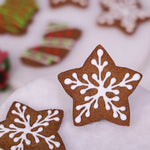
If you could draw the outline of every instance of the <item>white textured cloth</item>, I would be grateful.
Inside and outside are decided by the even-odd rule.
[[[52,108],[58,108],[64,110],[64,116],[63,121],[60,128],[59,133],[63,140],[67,150],[100,150],[98,149],[107,150],[139,150],[143,149],[148,150],[150,149],[150,141],[149,143],[150,135],[150,120],[149,116],[150,112],[150,93],[140,87],[137,88],[134,93],[130,96],[129,100],[131,113],[130,127],[126,127],[117,125],[112,123],[105,120],[102,120],[98,122],[92,123],[88,125],[80,127],[75,127],[73,124],[72,111],[72,107],[73,103],[72,98],[67,95],[59,83],[54,83],[47,79],[39,79],[18,90],[13,94],[9,98],[0,108],[1,111],[0,116],[0,121],[4,120],[6,116],[7,112],[13,101],[18,101],[27,105],[37,110],[42,110]]]

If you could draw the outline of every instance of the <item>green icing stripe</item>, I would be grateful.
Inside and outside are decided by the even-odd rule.
[[[29,56],[31,52],[28,50],[26,51],[25,51],[24,55],[27,56]]]
[[[35,57],[37,58],[35,59],[41,59],[42,58],[42,54],[41,53],[37,53]]]
[[[70,45],[70,41],[68,40],[64,40],[63,44],[64,44],[65,47],[69,47]]]
[[[50,56],[47,60],[47,61],[50,65],[53,61],[53,58],[51,57]]]
[[[52,39],[52,45],[57,46],[59,44],[59,40],[57,39]]]

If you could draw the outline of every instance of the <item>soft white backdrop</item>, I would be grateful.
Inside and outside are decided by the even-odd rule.
[[[117,65],[130,68],[142,72],[144,76],[140,85],[150,90],[150,78],[149,80],[150,72],[150,37],[149,39],[150,31],[150,21],[140,25],[136,33],[129,37],[116,28],[108,28],[100,27],[96,24],[96,20],[101,10],[99,6],[99,0],[89,0],[90,2],[88,9],[82,9],[71,6],[67,6],[56,9],[50,9],[48,0],[37,0],[39,4],[40,9],[33,19],[33,23],[29,26],[28,31],[25,35],[21,36],[0,35],[0,49],[9,51],[12,65],[10,84],[11,84],[11,89],[5,93],[0,95],[0,104],[6,102],[0,107],[1,111],[0,119],[4,119],[9,106],[10,106],[12,101],[21,101],[37,109],[45,109],[51,106],[59,108],[63,108],[65,112],[65,116],[60,133],[63,138],[68,150],[74,150],[78,149],[81,150],[85,149],[89,150],[105,149],[112,149],[112,144],[114,150],[122,149],[141,150],[141,149],[148,150],[150,149],[149,138],[150,140],[150,124],[149,115],[150,111],[149,104],[150,95],[147,91],[140,87],[137,90],[130,98],[131,110],[131,127],[120,127],[104,121],[80,128],[74,127],[72,123],[72,100],[64,91],[61,87],[57,79],[57,74],[63,71],[81,66],[88,56],[98,44],[102,44],[109,53],[116,63]],[[83,34],[81,38],[64,61],[57,65],[51,67],[38,69],[26,66],[21,63],[19,59],[23,52],[30,47],[40,44],[47,26],[51,22],[65,23],[71,26],[79,28],[83,30]],[[150,0],[140,0],[145,9],[150,9]],[[12,96],[8,97],[12,92],[20,87],[24,87],[16,91]],[[1,4],[4,0],[0,0]],[[36,80],[39,78],[43,78],[40,80]],[[79,137],[78,133],[81,133]]]

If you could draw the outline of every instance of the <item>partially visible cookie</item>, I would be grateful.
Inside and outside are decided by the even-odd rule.
[[[7,89],[8,85],[9,74],[10,66],[9,58],[8,57],[8,53],[6,52],[0,51],[0,91],[5,91],[3,90]]]
[[[123,31],[128,34],[133,34],[136,30],[137,27],[141,22],[146,21],[150,19],[150,11],[146,10],[145,11],[138,0],[100,0],[100,2],[102,10],[101,14],[99,16],[98,20],[98,24],[102,26],[115,26],[119,28]]]
[[[75,28],[71,28],[65,25],[61,24],[50,24],[47,30],[46,31],[42,45],[38,46],[36,46],[26,51],[25,52],[21,59],[23,63],[33,66],[40,67],[44,66],[48,66],[61,62],[71,50],[74,45],[81,35],[81,31],[80,30]]]
[[[76,6],[84,8],[88,6],[88,0],[50,0],[50,2],[51,6],[55,8],[55,7],[62,6],[68,4],[72,4]]]
[[[65,147],[62,140],[58,134],[57,132],[59,128],[62,121],[63,115],[63,111],[61,110],[56,109],[52,109],[40,111],[36,111],[25,105],[18,102],[14,102],[9,110],[8,114],[7,115],[6,120],[0,122],[0,147],[4,149],[5,150],[53,150],[65,150]]]
[[[133,92],[143,76],[139,73],[130,69],[116,66],[114,62],[104,48],[99,44],[92,53],[87,59],[84,64],[81,68],[74,69],[60,73],[57,77],[65,90],[73,99],[73,117],[75,126],[80,126],[84,125],[101,120],[101,119],[105,119],[111,122],[121,125],[128,126],[130,122],[130,112],[128,98],[132,92]]]
[[[32,20],[33,15],[35,14],[38,9],[38,8],[37,4],[35,0],[6,0],[6,1],[0,8],[0,33],[20,34],[26,32],[27,27],[30,23]]]

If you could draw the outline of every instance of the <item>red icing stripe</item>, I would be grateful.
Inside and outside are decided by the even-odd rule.
[[[60,55],[60,50],[59,49],[55,49],[53,53],[56,55]]]
[[[51,48],[46,48],[45,51],[47,53],[51,53]]]

